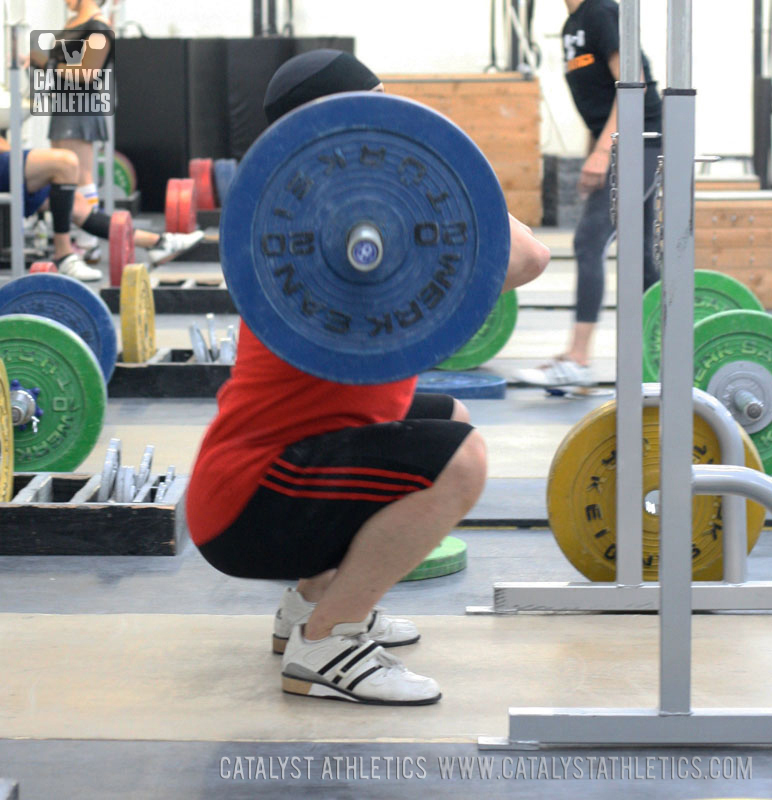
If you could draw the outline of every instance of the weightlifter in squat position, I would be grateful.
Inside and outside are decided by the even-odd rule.
[[[382,595],[428,555],[477,502],[486,478],[486,451],[482,436],[470,425],[467,408],[449,396],[415,395],[416,377],[382,385],[341,385],[300,372],[267,349],[242,322],[236,363],[231,378],[218,393],[218,413],[203,440],[188,490],[187,513],[191,536],[206,559],[217,569],[232,576],[257,579],[300,579],[297,588],[286,588],[274,623],[274,651],[283,652],[282,685],[286,692],[368,703],[406,705],[434,703],[442,696],[435,680],[413,673],[383,649],[415,643],[420,635],[412,621],[388,617],[374,606]],[[341,92],[383,89],[378,77],[350,54],[320,49],[291,59],[274,74],[266,93],[265,110],[269,123],[314,98]],[[549,262],[549,252],[526,227],[510,216],[511,250],[503,292],[536,278]]]

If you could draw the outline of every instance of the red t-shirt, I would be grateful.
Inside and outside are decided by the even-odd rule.
[[[254,493],[270,465],[288,445],[305,438],[341,429],[403,419],[412,402],[417,377],[380,385],[347,385],[330,382],[307,374],[286,363],[265,347],[242,322],[240,328],[237,358],[230,378],[217,393],[218,413],[203,439],[188,487],[186,508],[188,525],[193,541],[200,545],[214,538],[236,520]]]

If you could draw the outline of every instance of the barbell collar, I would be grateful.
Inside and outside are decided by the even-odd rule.
[[[383,242],[379,231],[373,224],[364,222],[353,227],[347,239],[347,257],[352,267],[361,272],[370,272],[379,266],[383,257]]]

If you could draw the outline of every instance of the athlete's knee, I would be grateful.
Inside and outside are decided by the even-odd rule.
[[[50,155],[54,170],[58,182],[77,183],[79,168],[79,163],[77,155],[70,150],[57,148],[50,151]]]
[[[465,423],[469,423],[471,418],[468,408],[461,402],[458,399],[454,398],[454,402],[451,420]]]
[[[54,156],[58,169],[68,175],[74,176],[74,180],[77,180],[80,163],[77,156],[70,150],[53,150]]]
[[[438,480],[448,492],[449,496],[464,506],[471,507],[477,500],[484,487],[487,473],[487,449],[485,441],[479,431],[472,429],[454,454],[441,474]]]

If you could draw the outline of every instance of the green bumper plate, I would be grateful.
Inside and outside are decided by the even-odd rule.
[[[447,536],[438,547],[433,550],[421,564],[404,577],[401,581],[415,581],[448,575],[465,569],[467,564],[467,546],[465,542],[453,536]]]
[[[438,369],[457,371],[461,371],[480,366],[495,357],[507,343],[515,329],[518,312],[518,304],[516,291],[512,290],[501,295],[493,309],[472,339],[453,355],[437,366]]]
[[[101,369],[92,351],[78,336],[63,325],[52,320],[30,315],[9,315],[0,318],[0,357],[5,365],[9,381],[18,380],[24,389],[40,388],[37,404],[43,412],[35,432],[31,423],[23,429],[14,428],[15,470],[23,472],[73,472],[89,456],[101,433],[106,407],[106,391]]]
[[[694,316],[695,324],[718,313],[731,310],[739,310],[764,311],[763,306],[751,290],[730,276],[711,270],[696,270],[694,274],[695,283]],[[661,352],[661,318],[660,314],[661,294],[661,282],[656,282],[646,291],[643,298],[643,382],[658,382]]]
[[[137,180],[136,173],[133,166],[127,157],[119,152],[115,152],[114,157],[114,167],[113,176],[115,192],[118,198],[125,198],[130,197],[136,189],[137,185]],[[98,178],[101,186],[104,180],[104,165],[100,162],[98,170]]]
[[[709,317],[695,325],[694,363],[694,386],[705,391],[714,373],[723,366],[737,361],[756,362],[772,373],[772,316],[762,311],[733,310]],[[757,448],[767,474],[772,474],[772,424],[767,427],[749,435]]]

